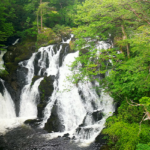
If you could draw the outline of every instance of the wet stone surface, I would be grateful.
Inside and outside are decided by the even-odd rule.
[[[42,135],[47,134],[46,131],[39,129],[32,129],[28,127],[24,126],[23,127],[19,127],[12,130],[8,132],[4,135],[0,135],[0,150],[100,150],[100,144],[96,144],[94,143],[92,144],[88,147],[78,147],[78,146],[74,141],[70,141],[69,138],[65,137],[60,137],[50,140],[47,139],[41,136]]]

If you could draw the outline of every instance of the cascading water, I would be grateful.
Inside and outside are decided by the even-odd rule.
[[[77,141],[85,142],[89,143],[94,141],[96,136],[97,136],[104,127],[105,122],[108,117],[114,112],[113,99],[102,91],[100,97],[99,97],[94,89],[94,88],[90,82],[84,83],[79,82],[77,86],[69,82],[66,77],[72,75],[72,73],[69,68],[68,65],[70,65],[80,53],[76,52],[75,53],[71,53],[66,56],[63,63],[62,67],[59,68],[59,78],[55,80],[55,84],[54,85],[55,89],[44,112],[45,116],[43,121],[40,127],[44,127],[44,125],[51,114],[52,109],[55,102],[56,102],[57,108],[58,117],[60,120],[62,128],[60,128],[60,132],[52,133],[51,133],[50,137],[57,137],[58,135],[62,135],[65,133],[69,133],[71,137],[75,137]]]
[[[19,116],[22,117],[37,118],[37,104],[39,100],[39,95],[38,88],[37,88],[42,80],[44,79],[42,78],[41,78],[37,80],[32,87],[31,89],[31,84],[24,85],[26,86],[22,89],[21,98],[20,111]]]
[[[54,123],[52,118],[54,114],[57,119],[57,129],[52,130],[50,131],[54,133],[47,134],[46,137],[51,139],[59,135],[61,136],[68,133],[70,137],[77,141],[89,143],[94,141],[103,128],[106,120],[114,111],[113,99],[109,95],[105,94],[102,89],[101,93],[97,94],[92,83],[88,81],[85,83],[79,82],[77,86],[67,80],[67,76],[71,76],[72,74],[69,66],[75,59],[79,54],[79,52],[69,53],[68,55],[68,44],[73,36],[71,34],[71,38],[68,40],[63,42],[57,46],[56,45],[52,45],[45,47],[41,47],[37,52],[33,53],[30,59],[19,63],[20,68],[22,68],[27,72],[23,73],[23,77],[22,88],[20,98],[20,106],[19,117],[16,117],[13,101],[9,95],[6,88],[4,86],[4,94],[0,100],[3,108],[5,107],[4,101],[9,101],[11,108],[11,115],[16,118],[22,118],[26,119],[37,118],[38,111],[37,106],[40,102],[40,98],[39,87],[40,83],[44,80],[45,76],[49,77],[54,75],[54,80],[53,85],[54,89],[50,97],[49,95],[47,104],[43,112],[44,115],[40,124],[39,127],[42,128],[50,121],[50,125]],[[4,115],[8,115],[8,104],[7,104],[6,112],[1,112],[4,109],[0,109],[0,118],[2,119]],[[99,46],[97,45],[98,49],[110,47],[107,43],[101,42]],[[33,85],[33,80],[32,80],[34,76],[38,76],[38,78]],[[20,73],[18,69],[18,74],[22,74]],[[96,81],[94,84],[97,85]],[[3,85],[3,81],[1,81]]]
[[[0,108],[0,119],[10,119],[16,117],[14,104],[12,99],[10,95],[5,87],[4,82],[1,78],[0,81],[2,85],[1,88],[3,88],[3,94],[0,93],[0,105],[1,103]]]

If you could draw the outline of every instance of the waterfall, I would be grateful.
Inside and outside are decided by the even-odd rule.
[[[12,121],[15,117],[16,119],[15,106],[14,108],[14,103],[11,97],[4,84],[4,82],[1,78],[0,81],[0,92],[1,90],[0,97],[0,123],[1,121],[0,126],[0,133],[4,133],[6,129],[12,126],[15,126],[11,124],[15,124],[14,123],[14,122],[12,123]]]
[[[56,103],[57,107],[57,112],[61,123],[63,127],[62,131],[51,133],[50,137],[54,138],[65,133],[69,133],[71,137],[75,137],[77,141],[86,142],[88,143],[93,142],[98,135],[104,127],[107,118],[112,115],[113,112],[115,111],[113,103],[113,99],[107,94],[104,93],[102,89],[100,96],[98,96],[91,82],[87,81],[86,83],[78,82],[78,86],[73,84],[68,81],[66,77],[72,75],[72,73],[68,65],[70,65],[75,59],[79,54],[79,52],[74,52],[76,53],[71,53],[66,56],[63,62],[63,64],[59,69],[59,78],[56,79],[54,83],[54,91],[52,95],[49,99],[49,101],[46,107],[44,112],[45,116],[42,123],[41,122],[41,127],[43,127],[47,120],[50,116],[55,103]]]
[[[0,119],[10,119],[16,117],[15,110],[14,103],[10,95],[5,87],[4,82],[1,78],[0,81],[3,87],[3,93],[4,94],[0,93]]]
[[[21,96],[20,101],[21,99],[20,107],[20,111],[19,116],[22,117],[36,118],[37,116],[37,104],[39,100],[37,99],[39,99],[39,95],[38,88],[37,88],[42,80],[44,79],[42,78],[41,78],[37,80],[32,87],[32,89],[30,84],[25,85],[25,86],[22,90]]]
[[[67,80],[67,76],[71,76],[73,74],[69,66],[75,59],[75,58],[79,56],[79,52],[68,53],[69,49],[68,50],[69,45],[68,44],[73,36],[71,34],[71,38],[67,40],[62,40],[62,43],[58,45],[52,45],[45,47],[41,47],[37,52],[33,53],[30,59],[23,61],[19,63],[20,71],[18,68],[18,77],[21,79],[18,79],[21,85],[20,106],[19,117],[16,117],[14,108],[14,104],[6,88],[4,87],[4,95],[0,94],[0,120],[6,117],[11,118],[15,118],[19,119],[24,118],[28,119],[37,118],[38,111],[37,106],[40,102],[39,86],[43,82],[45,77],[49,77],[54,76],[54,80],[53,85],[54,89],[52,93],[49,97],[43,112],[44,115],[40,124],[39,127],[43,128],[50,122],[51,126],[54,123],[52,117],[56,117],[57,122],[56,129],[52,130],[50,134],[47,134],[48,138],[52,138],[69,133],[69,136],[77,141],[85,142],[89,143],[94,141],[105,125],[106,120],[114,111],[113,99],[107,94],[102,90],[97,94],[93,86],[98,84],[96,82],[92,83],[88,81],[85,83],[79,82],[77,86]],[[108,48],[110,45],[104,42],[99,42],[100,46],[96,45],[99,49],[104,48]],[[38,77],[38,80],[33,81],[34,76]],[[3,85],[4,86],[3,81],[1,81]],[[75,69],[78,71],[78,68]]]

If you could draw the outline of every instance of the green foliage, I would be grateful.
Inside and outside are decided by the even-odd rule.
[[[150,140],[149,134],[150,134],[149,124],[150,123],[146,122],[141,125],[141,131],[139,134],[139,123],[142,119],[143,115],[143,108],[141,107],[137,107],[129,105],[124,101],[118,109],[118,114],[115,116],[110,117],[107,121],[106,126],[106,127],[103,131],[104,134],[108,134],[109,136],[109,140],[108,144],[112,147],[112,150],[114,146],[115,148],[115,150],[133,150],[135,149],[137,144],[140,143],[147,144]]]
[[[37,41],[38,46],[46,46],[50,44],[53,44],[57,42],[57,40],[59,40],[57,37],[57,36],[51,28],[43,28],[39,34],[38,32]]]
[[[32,26],[34,27],[26,29],[23,31],[18,31],[17,34],[19,36],[23,38],[23,39],[27,37],[27,36],[30,37],[36,37],[38,33],[37,31],[37,27],[36,26]]]
[[[140,104],[141,104],[145,107],[148,112],[150,112],[150,98],[148,97],[143,97],[139,100]]]
[[[8,37],[12,35],[14,31],[14,29],[11,22],[9,22],[6,18],[12,15],[14,11],[13,9],[10,9],[10,4],[8,0],[5,1],[0,3],[0,41],[5,41],[7,38]],[[9,13],[8,11],[9,9]],[[2,46],[1,44],[0,46]]]
[[[150,145],[148,144],[144,144],[140,143],[136,146],[136,150],[150,150]]]
[[[149,51],[150,46],[149,43],[150,34],[149,33],[150,29],[148,25],[150,19],[149,17],[150,11],[147,10],[149,5],[147,2],[137,2],[133,0],[130,1],[126,0],[121,1],[117,0],[108,0],[104,1],[94,0],[86,0],[82,5],[78,5],[77,10],[77,14],[75,18],[75,23],[80,26],[74,31],[74,33],[77,39],[75,43],[76,50],[80,50],[80,55],[72,65],[72,69],[81,64],[82,67],[78,70],[83,73],[75,72],[71,80],[74,82],[83,81],[85,77],[91,80],[93,79],[92,75],[107,74],[109,71],[109,75],[101,81],[99,81],[105,90],[117,101],[127,98],[134,100],[138,102],[140,98],[146,96],[150,97],[150,87],[149,64],[150,64]],[[111,32],[115,45],[113,49],[111,45],[108,50],[100,50],[96,49],[96,43],[101,40],[107,40],[108,36]],[[144,19],[137,15],[141,13]],[[86,54],[84,52],[86,48]]]
[[[56,24],[54,28],[53,29],[53,30],[56,34],[60,36],[63,35],[69,35],[67,34],[71,31],[70,27],[62,25]]]

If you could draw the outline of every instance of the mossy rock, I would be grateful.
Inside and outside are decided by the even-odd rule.
[[[56,34],[61,37],[67,37],[71,34],[72,30],[70,27],[62,25],[57,24],[56,26],[55,24],[55,27],[53,29]]]
[[[13,63],[9,62],[4,65],[9,69],[9,72],[13,72],[17,69],[18,65],[15,64],[17,63]]]
[[[31,127],[35,127],[34,128],[39,126],[42,120],[36,119],[29,119],[25,121],[24,124],[30,125]]]
[[[52,112],[50,117],[47,121],[47,123],[45,123],[44,129],[49,132],[51,133],[52,132],[63,132],[65,129],[65,127],[60,120],[59,116],[58,111],[57,101],[56,101],[52,109]]]
[[[21,42],[22,43],[17,43],[17,44],[13,46],[13,45],[8,47],[7,51],[4,56],[3,58],[5,63],[6,71],[10,74],[4,77],[1,77],[6,80],[10,83],[10,86],[12,81],[13,83],[15,79],[15,82],[17,82],[16,73],[16,71],[18,67],[18,63],[21,61],[29,59],[31,57],[32,53],[36,51],[36,45],[35,47],[36,38],[32,38],[28,37]]]
[[[74,41],[70,41],[69,44],[71,53],[72,52],[74,52],[75,46]]]
[[[55,44],[61,41],[61,38],[58,37],[51,28],[43,28],[38,34],[37,39],[37,43],[38,47],[44,46],[42,47],[47,46],[51,44]]]
[[[52,93],[54,89],[53,84],[54,80],[54,76],[50,76],[46,77],[46,75],[43,80],[41,82],[39,88],[40,94],[44,95],[43,94],[45,95],[43,96],[51,96]],[[44,100],[43,98],[42,100]]]
[[[40,76],[34,76],[32,79],[31,87],[35,82],[35,81],[39,79],[40,78],[42,77]]]
[[[49,98],[52,94],[54,89],[53,84],[54,80],[54,76],[50,76],[46,77],[46,75],[43,80],[41,82],[38,88],[40,93],[40,102],[37,106],[38,112],[38,118],[42,118],[43,116],[43,111],[46,106],[48,101],[49,101]],[[35,76],[33,80],[38,78],[38,76]]]

